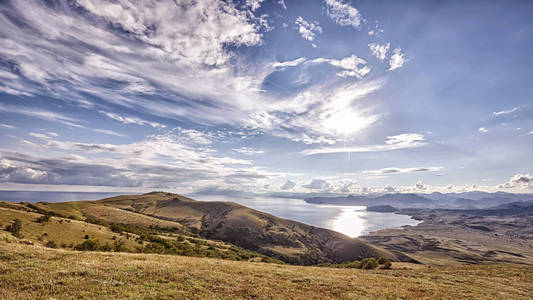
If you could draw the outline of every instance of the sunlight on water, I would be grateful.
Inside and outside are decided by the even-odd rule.
[[[362,206],[353,206],[351,207],[340,207],[341,211],[338,215],[331,220],[331,228],[336,231],[340,232],[351,237],[356,237],[360,236],[367,227],[367,216],[366,207]]]

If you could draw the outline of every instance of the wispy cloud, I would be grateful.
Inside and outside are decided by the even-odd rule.
[[[166,128],[166,125],[161,124],[157,122],[152,122],[141,119],[137,117],[127,116],[123,116],[119,114],[110,112],[100,111],[99,112],[107,117],[125,124],[129,124],[144,125],[150,126],[154,128]]]
[[[443,169],[443,167],[415,167],[413,168],[387,168],[375,170],[367,170],[363,171],[363,173],[375,175],[380,175],[399,174],[411,173],[422,172],[432,172],[439,171]]]
[[[368,63],[364,59],[360,58],[353,54],[353,55],[341,59],[337,59],[317,58],[309,62],[312,64],[327,63],[333,66],[343,69],[343,71],[337,73],[337,76],[344,77],[356,77],[360,79],[369,73],[371,69],[366,63]]]
[[[397,150],[404,149],[414,148],[422,146],[426,143],[423,135],[410,133],[408,134],[403,134],[392,136],[387,137],[385,144],[377,145],[360,146],[342,147],[327,147],[321,148],[309,149],[302,151],[302,154],[307,155],[325,154],[342,153],[374,152],[380,152]]]
[[[11,125],[7,124],[0,123],[0,127],[10,129],[15,129],[15,127]]]
[[[259,150],[251,148],[245,147],[240,147],[242,148],[231,149],[234,151],[238,153],[245,154],[245,155],[249,155],[262,154],[266,152],[263,150]]]
[[[519,110],[519,107],[513,107],[512,109],[506,110],[496,111],[498,112],[493,112],[494,117],[495,116],[498,116],[503,115],[510,114]]]
[[[306,61],[307,60],[303,57],[301,57],[290,61],[278,62],[273,63],[272,66],[274,68],[279,68],[292,67],[297,66]]]
[[[488,131],[489,130],[484,127],[480,127],[479,129],[478,127],[478,132],[483,133],[487,133]]]

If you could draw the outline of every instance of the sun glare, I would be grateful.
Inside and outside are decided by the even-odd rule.
[[[323,126],[329,130],[333,131],[338,134],[348,135],[361,130],[365,128],[376,121],[377,117],[375,116],[362,116],[358,113],[350,109],[345,110],[336,112],[330,115],[327,119],[323,121]]]

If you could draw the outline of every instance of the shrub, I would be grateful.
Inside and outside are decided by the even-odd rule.
[[[113,251],[118,252],[124,252],[126,251],[125,242],[121,240],[115,240],[113,244]]]
[[[380,268],[381,269],[391,269],[392,264],[390,263],[392,262],[388,261],[384,263]]]
[[[99,247],[99,243],[96,241],[91,240],[87,240],[79,244],[74,247],[75,250],[84,251],[97,251]]]
[[[112,251],[113,248],[112,247],[107,241],[104,245],[100,246],[99,250],[102,251],[107,252]]]
[[[386,258],[381,257],[377,260],[378,264],[382,265],[388,263],[386,262],[390,262],[390,260]]]
[[[43,215],[39,217],[35,220],[35,222],[44,224],[45,223],[49,221],[51,216],[47,214]]]
[[[45,245],[46,247],[51,248],[57,248],[57,243],[56,245],[55,241],[52,240],[48,241]]]
[[[22,225],[21,221],[19,219],[15,219],[12,224],[7,226],[5,229],[5,230],[9,232],[14,236],[18,238],[22,238],[23,237],[20,231],[21,231]]]
[[[374,258],[363,258],[365,259],[361,260],[361,268],[364,269],[368,270],[369,269],[374,269],[378,267],[378,263],[376,259]]]

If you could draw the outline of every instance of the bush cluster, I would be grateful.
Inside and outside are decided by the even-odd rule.
[[[11,225],[6,226],[5,230],[9,232],[14,236],[18,238],[22,238],[23,237],[21,233],[22,226],[22,222],[18,219],[15,219]]]
[[[373,258],[365,258],[359,261],[359,260],[337,264],[320,264],[319,266],[327,267],[342,268],[353,268],[369,270],[378,268],[383,269],[390,269],[392,265],[389,259],[380,257],[382,258],[377,259]]]

